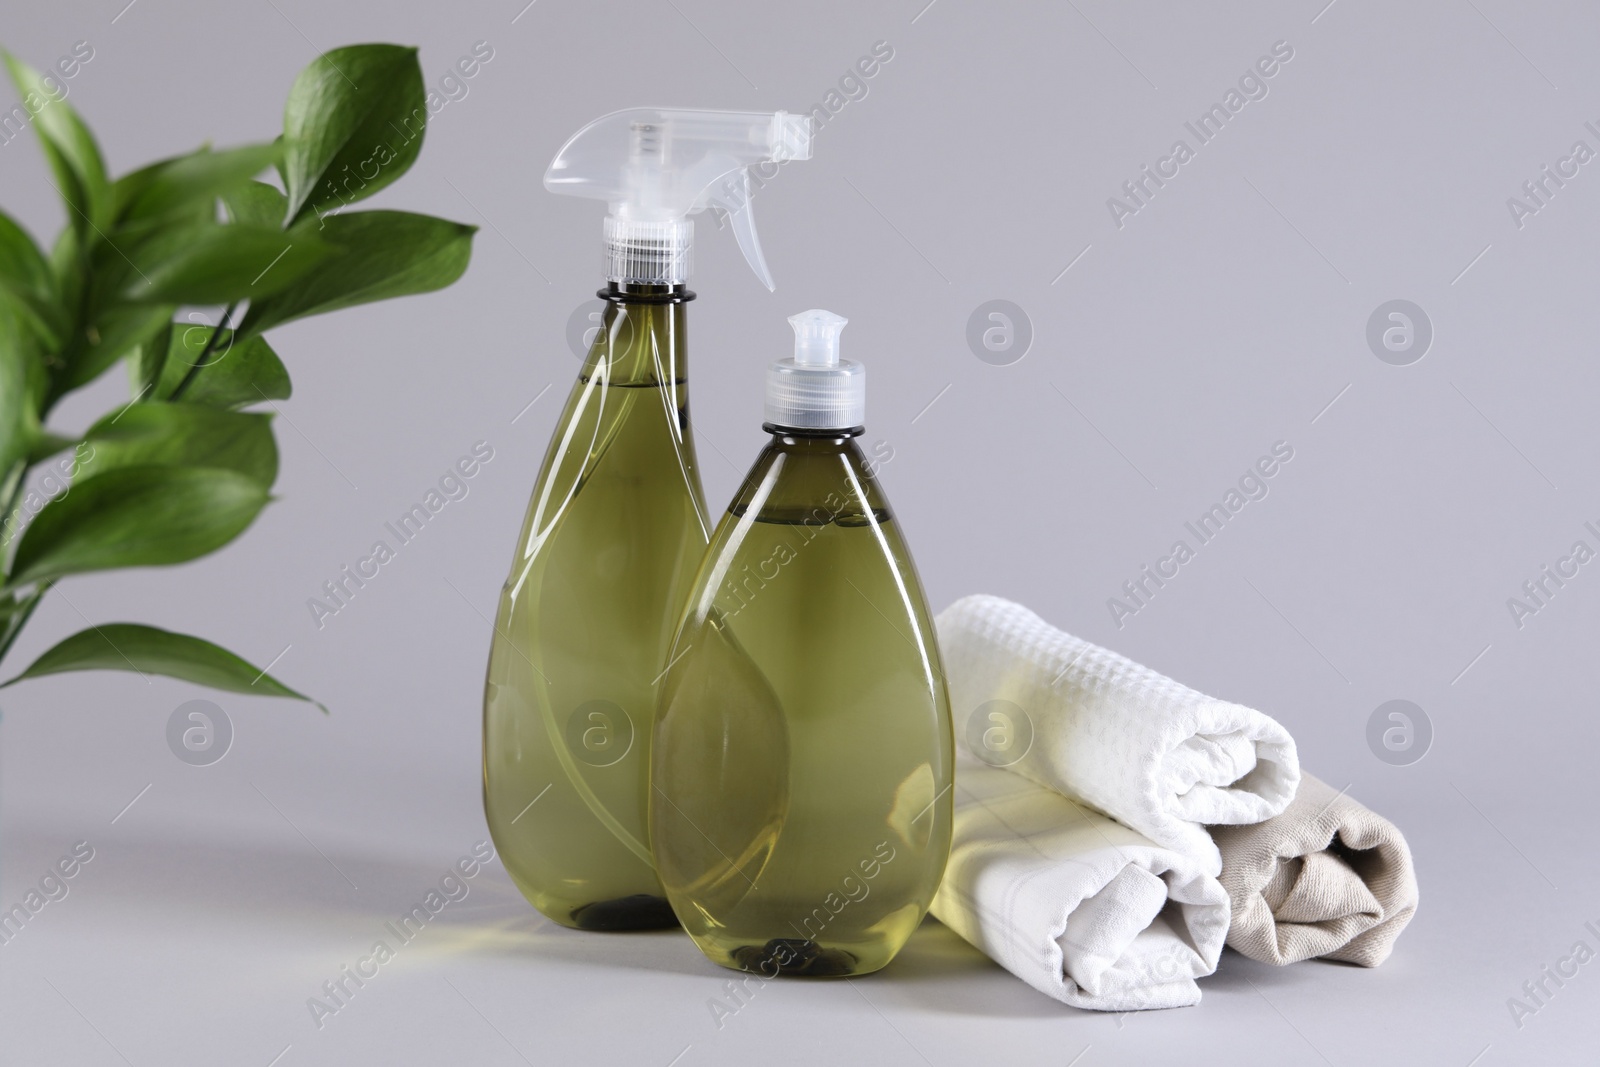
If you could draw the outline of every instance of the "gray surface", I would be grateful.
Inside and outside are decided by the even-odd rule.
[[[321,48],[370,38],[419,43],[430,82],[480,39],[496,57],[434,121],[418,168],[379,202],[485,223],[469,275],[447,293],[294,325],[273,334],[297,385],[280,418],[281,499],[228,551],[180,570],[67,581],[15,651],[19,664],[88,619],[136,619],[205,634],[262,663],[329,703],[333,715],[109,674],[32,683],[3,693],[4,902],[83,838],[97,856],[0,958],[0,1058],[14,1064],[439,1062],[662,1063],[810,1062],[1066,1064],[1172,1057],[1241,1063],[1588,1063],[1596,1057],[1600,963],[1589,963],[1518,1029],[1505,1002],[1600,923],[1594,828],[1600,563],[1591,563],[1519,630],[1505,600],[1600,522],[1593,254],[1600,213],[1600,161],[1590,164],[1519,230],[1505,201],[1600,122],[1593,8],[1486,0],[1409,4],[1013,5],[952,1],[757,7],[697,0],[619,5],[484,3],[137,2],[11,6],[3,44],[40,64],[87,38],[97,53],[71,86],[118,171],[166,153],[271,136],[289,80]],[[1063,626],[1213,693],[1266,709],[1296,733],[1307,767],[1400,823],[1417,853],[1423,904],[1391,961],[1375,972],[1312,963],[1277,971],[1228,953],[1199,1008],[1121,1019],[1070,1011],[1042,998],[930,923],[889,971],[865,982],[771,987],[718,1031],[706,1006],[725,980],[680,937],[584,938],[536,921],[497,866],[319,1032],[304,1001],[485,833],[478,797],[479,694],[492,605],[573,360],[562,337],[569,313],[597,287],[599,207],[543,194],[541,169],[565,135],[604,110],[640,104],[808,109],[880,38],[896,56],[755,203],[779,292],[760,290],[727,235],[701,223],[691,356],[708,497],[725,501],[757,446],[763,364],[789,349],[788,313],[818,305],[849,315],[845,352],[872,367],[868,431],[896,449],[884,475],[936,607],[972,590],[1014,596]],[[497,457],[351,606],[316,630],[304,602],[480,438]],[[1119,631],[1105,604],[1278,439],[1296,451],[1269,487]],[[1280,39],[1295,58],[1120,231],[1105,203]],[[227,758],[199,768],[172,757],[164,730],[174,707],[214,697],[236,729]],[[969,313],[991,299],[1013,300],[1032,319],[1032,350],[1009,367],[979,361],[965,343]],[[34,145],[0,145],[3,205],[42,234],[61,222]],[[1426,759],[1395,767],[1368,750],[1368,717],[1389,699],[1414,700],[1435,730]],[[1368,316],[1394,298],[1420,304],[1435,328],[1425,359],[1395,367],[1367,348]],[[111,378],[63,408],[62,426],[81,426],[121,394]]]

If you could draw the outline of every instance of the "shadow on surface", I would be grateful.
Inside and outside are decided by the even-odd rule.
[[[171,837],[119,837],[95,843],[96,857],[83,873],[94,879],[94,896],[115,895],[119,908],[161,914],[180,909],[198,920],[299,932],[324,928],[334,937],[379,937],[437,891],[459,857],[445,854],[431,860],[374,856],[283,842],[190,842]],[[520,958],[718,979],[729,974],[703,957],[682,932],[594,933],[566,929],[536,913],[495,860],[464,882],[467,892],[431,916],[412,956]],[[931,1010],[989,1017],[1055,1017],[1076,1014],[1023,985],[936,920],[929,917],[887,969],[856,981],[869,998],[915,1003]],[[27,892],[30,873],[43,874],[65,840],[50,827],[10,827],[5,844],[3,892],[7,900]],[[785,984],[809,984],[802,980],[778,979]]]

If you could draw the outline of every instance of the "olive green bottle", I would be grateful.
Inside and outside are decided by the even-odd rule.
[[[673,626],[706,543],[708,527],[688,419],[684,358],[686,292],[680,287],[617,287],[608,296],[602,324],[566,404],[533,494],[513,569],[502,593],[489,664],[485,701],[485,811],[499,854],[517,886],[542,913],[563,924],[592,929],[638,929],[675,925],[652,866],[645,829],[648,731],[659,675]]]
[[[932,622],[914,566],[876,477],[855,439],[863,431],[864,369],[836,354],[843,319],[822,310],[795,316],[796,354],[769,372],[766,430],[772,435],[713,535],[674,644],[655,719],[649,809],[651,847],[671,905],[701,950],[722,966],[774,975],[845,976],[872,972],[888,963],[918,926],[937,889],[950,848],[953,739],[947,693]]]
[[[646,826],[651,721],[670,642],[710,533],[686,405],[686,317],[694,212],[719,207],[758,277],[772,287],[751,220],[746,167],[759,162],[809,158],[810,119],[778,113],[638,109],[606,115],[581,129],[558,152],[544,178],[548,190],[607,201],[605,312],[547,451],[499,605],[484,691],[484,810],[499,855],[518,887],[541,912],[563,925],[596,930],[635,930],[677,925],[653,866]]]

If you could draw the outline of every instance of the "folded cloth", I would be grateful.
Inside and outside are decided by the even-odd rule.
[[[1107,817],[1021,777],[962,755],[956,763],[952,852],[931,912],[942,922],[1035,989],[1074,1007],[1118,1012],[1192,1005],[1201,999],[1195,979],[1214,972],[1228,931],[1228,894],[1195,858],[1157,845]]]
[[[1389,957],[1396,939],[1413,916],[1420,897],[1411,855],[1404,837],[1392,823],[1307,773],[1295,799],[1281,815],[1252,826],[1215,827],[1212,833],[1224,859],[1220,880],[1232,901],[1232,919],[1227,944],[1255,960],[1281,965],[1317,957],[1375,967]]]
[[[972,731],[973,719],[1005,721],[1007,728],[993,735],[1021,751],[978,752],[986,762],[1009,769],[1103,811],[1159,844],[1202,859],[1213,876],[1221,870],[1221,858],[1204,825],[1257,823],[1283,811],[1293,797],[1301,775],[1294,740],[1280,724],[1255,709],[1211,698],[1112,652],[1055,629],[1021,605],[992,596],[968,596],[949,606],[936,621],[958,731]],[[972,736],[990,737],[979,728]]]

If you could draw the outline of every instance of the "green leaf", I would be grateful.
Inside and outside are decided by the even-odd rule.
[[[250,181],[222,194],[230,219],[237,222],[281,228],[286,224],[287,200],[283,193],[267,183],[256,181]]]
[[[389,211],[370,211],[325,217],[320,230],[323,239],[341,249],[343,254],[319,266],[277,294],[253,302],[240,329],[245,334],[257,333],[291,320],[380,300],[442,289],[460,278],[470,260],[472,236],[476,227],[424,215]],[[292,235],[313,227],[310,221],[293,228]]]
[[[58,188],[68,207],[69,225],[83,237],[108,225],[111,211],[111,189],[101,154],[91,133],[73,108],[65,102],[64,88],[57,92],[50,89],[40,74],[5,52],[4,59],[21,98],[20,106],[31,116]]]
[[[137,351],[128,363],[134,402],[150,399],[162,399],[157,389],[169,357],[175,324],[169,321],[164,329],[140,343]]]
[[[178,304],[224,304],[248,298],[256,299],[285,288],[336,251],[310,231],[287,234],[275,228],[243,223],[223,225],[208,223],[161,230],[128,254],[137,267],[119,274],[126,279],[120,298],[135,303]]]
[[[192,211],[208,216],[214,212],[215,200],[247,185],[252,178],[275,163],[282,153],[278,143],[249,145],[224,151],[213,151],[208,148],[150,165],[119,180],[114,187],[115,217],[121,223],[164,218]]]
[[[0,300],[9,299],[47,340],[57,344],[68,327],[65,316],[57,302],[54,279],[49,263],[32,239],[11,217],[0,211]]]
[[[336,49],[320,56],[301,72],[291,89],[285,110],[284,135],[287,145],[283,166],[291,221],[299,221],[321,206],[349,203],[372,195],[405,174],[420,152],[427,116],[425,87],[416,49],[387,44],[363,44]]]
[[[25,458],[33,442],[26,419],[31,407],[31,398],[26,387],[27,374],[25,340],[18,314],[0,305],[0,485],[10,481],[14,465]],[[0,509],[7,506],[7,496],[0,496]],[[0,514],[0,522],[8,517]]]
[[[23,680],[72,671],[120,670],[169,676],[219,690],[250,695],[285,697],[310,702],[326,713],[325,706],[288,687],[231,652],[201,638],[134,623],[108,623],[73,634],[44,653],[22,673],[3,684],[9,686]]]
[[[69,492],[45,505],[24,533],[15,553],[11,583],[15,586],[62,575],[123,567],[170,565],[198,558],[222,547],[247,528],[268,500],[267,490],[256,480],[232,470],[151,466],[122,467],[74,483]]]
[[[175,308],[172,304],[159,305],[120,305],[103,310],[89,329],[74,337],[63,354],[65,370],[52,385],[52,400],[92,381],[123,357],[159,334],[170,320]]]
[[[138,466],[161,466],[227,469],[246,475],[269,490],[278,471],[278,457],[269,414],[231,412],[201,405],[159,402],[134,404],[104,417],[88,430],[74,476],[75,480],[87,479],[114,469]]]
[[[292,392],[289,374],[279,358],[263,338],[257,336],[239,339],[225,329],[219,342],[206,363],[196,375],[181,398],[181,403],[205,405],[216,408],[231,409],[271,400],[287,399]],[[157,383],[150,395],[150,399],[168,399],[204,349],[213,331],[212,326],[179,326],[175,328]]]
[[[26,458],[30,465],[39,463],[77,444],[79,439],[45,430],[38,433]]]
[[[70,226],[61,229],[48,257],[62,305],[67,308],[78,308],[85,281],[86,270],[84,264],[86,259],[84,245],[77,231]]]
[[[40,431],[37,404],[42,387],[44,374],[36,339],[24,325],[20,312],[0,301],[0,483],[9,486],[12,476],[21,474],[15,468],[28,456]],[[8,493],[0,498],[0,510],[8,506]],[[10,517],[0,513],[0,523]],[[0,539],[8,535],[0,529]]]
[[[20,290],[37,292],[48,296],[53,290],[53,280],[48,261],[30,236],[8,215],[0,210],[0,282]]]

